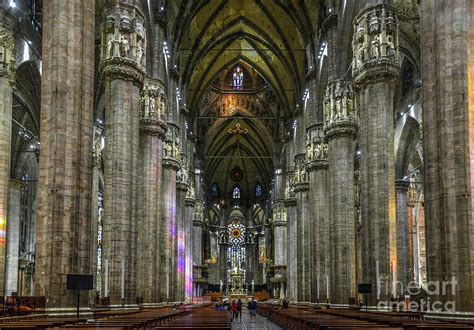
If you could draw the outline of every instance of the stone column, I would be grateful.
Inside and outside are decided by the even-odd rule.
[[[360,159],[360,173],[361,181],[360,198],[363,252],[363,283],[372,283],[375,290],[376,282],[376,263],[379,263],[380,284],[383,291],[380,298],[385,301],[389,298],[389,292],[384,288],[390,288],[391,278],[397,265],[396,244],[395,183],[394,160],[394,99],[395,82],[399,72],[398,33],[396,12],[388,6],[381,4],[362,11],[354,21],[353,52],[354,56],[353,65],[353,77],[359,93],[360,125],[359,131]]]
[[[8,203],[8,211],[7,242],[6,265],[6,286],[5,293],[8,297],[13,292],[18,292],[18,275],[19,253],[21,205],[22,182],[12,179],[11,178],[10,183]]]
[[[305,154],[300,154],[295,156],[295,166],[293,179],[295,195],[298,207],[297,210],[296,227],[297,235],[297,249],[298,277],[297,294],[299,302],[310,302],[311,298],[311,241],[310,225],[311,227],[311,215],[309,211],[310,204],[309,195],[309,179],[306,166]]]
[[[83,33],[95,30],[95,0],[78,1],[51,0],[43,3],[42,68],[41,107],[41,144],[39,178],[39,196],[35,269],[35,296],[46,296],[46,309],[74,307],[76,303],[74,292],[66,290],[66,273],[84,274],[91,274],[91,203],[92,135],[94,87],[94,55],[95,41],[93,33]],[[88,296],[83,294],[82,306],[88,306]]]
[[[354,142],[357,130],[357,117],[354,105],[354,94],[351,82],[343,80],[335,80],[328,84],[324,101],[324,129],[328,143],[328,186],[330,219],[329,230],[329,239],[333,242],[330,253],[331,259],[330,264],[331,274],[329,278],[331,291],[330,298],[332,303],[349,304],[349,297],[356,297],[356,246],[355,242],[356,231],[353,184],[355,147]]]
[[[177,199],[176,190],[177,172],[180,168],[179,128],[172,123],[168,123],[168,128],[166,134],[163,158],[163,203],[162,208],[163,212],[163,224],[161,236],[163,247],[163,257],[161,271],[161,280],[162,286],[161,297],[163,301],[174,301],[175,297],[177,274],[176,275],[177,247]]]
[[[145,17],[138,8],[124,3],[105,7],[102,15],[103,19],[100,71],[104,90],[105,110],[105,138],[106,144],[104,154],[105,165],[104,176],[105,183],[104,196],[104,259],[108,264],[108,279],[106,295],[110,297],[110,305],[136,304],[137,282],[137,224],[143,219],[138,219],[138,189],[139,183],[138,168],[140,142],[139,138],[140,120],[140,92],[143,86],[145,70],[144,65],[146,44],[144,26]]]
[[[193,292],[198,293],[199,291],[200,285],[203,281],[202,274],[202,263],[203,259],[202,242],[203,230],[204,224],[203,220],[204,210],[204,202],[198,198],[195,205],[193,215],[193,235],[192,239],[193,247]]]
[[[193,284],[193,266],[194,260],[193,249],[194,245],[193,240],[194,228],[194,224],[193,220],[194,216],[194,209],[196,204],[195,195],[195,190],[194,185],[191,178],[189,185],[187,193],[185,199],[185,216],[184,220],[185,224],[185,288],[184,297],[186,302],[192,302]]]
[[[227,227],[221,227],[219,230],[218,243],[219,253],[218,258],[219,276],[219,280],[222,280],[227,291],[230,284],[227,280],[227,254],[229,245],[228,240],[228,234]]]
[[[299,266],[297,260],[297,246],[298,242],[297,237],[297,204],[293,184],[293,172],[288,172],[285,176],[285,197],[284,204],[286,209],[287,219],[287,284],[288,282],[287,291],[287,296],[290,301],[297,301],[298,299],[297,293],[298,285],[298,270]]]
[[[188,178],[189,177],[187,161],[187,156],[183,153],[181,153],[181,159],[180,168],[177,173],[177,218],[176,222],[177,232],[177,267],[175,270],[177,275],[176,290],[176,301],[184,301],[185,285],[185,277],[186,273],[185,264],[185,260],[186,256],[185,251],[186,242],[185,233],[186,229],[185,206],[185,198],[189,189]]]
[[[103,277],[102,258],[102,234],[100,240],[98,233],[100,227],[102,233],[103,223],[103,209],[99,211],[99,203],[103,206],[103,191],[100,193],[100,173],[102,165],[102,136],[103,128],[98,125],[93,125],[93,146],[92,150],[93,158],[92,162],[91,195],[91,245],[92,247],[90,251],[91,257],[91,267],[95,276],[94,285],[94,289],[89,294],[89,300],[95,300],[97,291],[101,297],[103,297],[102,284]],[[98,258],[98,248],[100,245],[100,262]]]
[[[282,199],[277,202],[274,202],[274,205],[272,206],[273,212],[272,220],[273,230],[274,263],[275,274],[274,275],[274,282],[276,287],[279,288],[280,292],[280,296],[284,297],[285,295],[281,290],[284,290],[286,279],[286,262],[287,240],[286,223],[287,225],[287,212]]]
[[[421,1],[421,50],[423,81],[422,91],[423,97],[423,143],[425,167],[425,196],[427,269],[428,281],[457,281],[448,285],[445,294],[431,298],[443,301],[454,301],[456,311],[474,311],[474,256],[473,223],[474,184],[473,180],[474,126],[474,38],[474,7],[472,1],[431,1]]]
[[[409,246],[411,228],[408,225],[408,216],[407,212],[408,208],[408,198],[407,194],[408,192],[409,182],[402,179],[400,180],[396,180],[395,184],[396,192],[396,215],[397,249],[397,263],[398,281],[403,284],[402,288],[406,291],[407,285],[410,281],[409,270],[410,270]],[[402,295],[404,292],[400,292]]]
[[[330,262],[330,252],[328,248],[332,243],[329,238],[329,214],[327,192],[328,148],[321,125],[313,125],[307,129],[306,150],[306,167],[309,174],[310,200],[312,219],[310,229],[312,239],[311,243],[312,269],[311,283],[313,284],[311,295],[311,301],[318,301],[327,302],[326,287],[326,281],[327,277],[330,273],[329,260]]]
[[[5,253],[6,245],[5,238],[7,235],[8,225],[8,202],[9,190],[11,154],[12,104],[12,95],[13,93],[12,86],[15,80],[15,60],[13,52],[14,48],[14,40],[8,23],[10,18],[1,6],[0,11],[0,40],[0,121],[2,124],[0,126],[0,238],[0,292],[4,292],[5,276]]]
[[[156,271],[160,268],[159,257],[160,249],[156,242],[161,228],[159,222],[160,217],[162,173],[162,153],[166,127],[166,97],[164,85],[160,81],[152,79],[147,79],[141,94],[140,133],[139,158],[140,173],[139,208],[140,213],[138,221],[138,271],[137,275],[138,285],[137,300],[141,303],[155,303],[159,301],[159,284],[156,279]]]

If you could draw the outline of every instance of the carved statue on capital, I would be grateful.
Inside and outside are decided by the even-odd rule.
[[[307,135],[307,141],[306,139],[307,149],[306,160],[309,164],[309,162],[316,161],[327,160],[328,154],[328,146],[326,141],[321,127],[319,127],[308,130]]]
[[[14,48],[14,40],[13,36],[9,30],[3,27],[0,27],[0,77],[5,77],[13,82],[15,74],[15,58],[13,54]]]
[[[381,4],[366,10],[359,14],[354,21],[354,35],[352,45],[354,58],[352,67],[353,75],[357,81],[365,76],[365,74],[374,75],[378,73],[370,71],[379,65],[383,65],[379,69],[388,71],[389,74],[395,74],[399,65],[398,34],[398,19],[394,8]]]
[[[180,154],[180,149],[179,145],[180,141],[179,136],[179,132],[177,128],[175,126],[169,125],[167,130],[166,132],[164,148],[164,158],[173,159],[177,161],[179,161],[181,157]]]
[[[136,79],[142,79],[144,69],[146,62],[146,35],[144,25],[145,17],[137,7],[133,6],[120,6],[111,6],[105,9],[105,21],[103,27],[102,37],[101,64],[103,70],[108,73],[120,74],[136,76]]]
[[[177,173],[177,181],[186,184],[188,184],[188,163],[187,158],[184,154],[181,158],[180,168],[179,169]]]
[[[309,176],[306,167],[305,156],[306,155],[302,154],[301,155],[297,155],[295,158],[295,164],[293,180],[294,180],[294,184],[296,184],[308,182],[309,178]]]
[[[329,82],[326,91],[324,101],[324,128],[326,135],[330,134],[335,129],[342,131],[349,128],[355,135],[355,129],[357,125],[358,119],[355,103],[355,94],[352,83],[349,81],[340,79]],[[323,152],[326,148],[322,145],[317,152]]]

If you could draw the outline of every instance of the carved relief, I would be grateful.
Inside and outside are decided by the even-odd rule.
[[[330,130],[334,128],[340,129],[344,127],[348,128],[355,133],[355,129],[358,121],[355,103],[355,95],[351,81],[341,80],[336,80],[329,83],[326,89],[326,92],[324,100],[324,129],[327,135]]]
[[[320,126],[319,128],[311,129],[307,132],[306,143],[306,162],[310,162],[318,160],[327,160],[328,154],[328,145],[325,140],[324,134]]]
[[[173,159],[179,162],[181,157],[180,154],[180,148],[179,143],[180,145],[179,133],[178,128],[174,126],[168,126],[168,129],[166,133],[164,148],[164,158]]]
[[[15,70],[15,59],[13,55],[14,45],[14,39],[10,31],[0,26],[0,77],[5,77],[10,80],[14,80]]]
[[[304,183],[308,182],[309,178],[309,176],[306,167],[306,163],[305,156],[306,155],[302,154],[300,155],[296,155],[295,158],[295,165],[293,179],[293,183],[295,184]]]
[[[353,52],[353,76],[357,78],[358,75],[362,74],[364,70],[382,64],[384,65],[389,64],[398,67],[399,63],[398,36],[398,19],[393,9],[383,5],[368,9],[359,15],[354,22]]]
[[[166,122],[166,96],[164,86],[160,82],[148,80],[145,84],[143,89],[141,93],[141,101],[142,109],[141,118],[153,118],[160,119]]]
[[[188,184],[188,179],[189,175],[188,166],[187,156],[184,154],[182,154],[181,157],[181,162],[180,167],[177,173],[177,182],[183,183],[184,184]]]
[[[109,12],[106,17],[103,28],[102,39],[101,63],[105,72],[123,75],[131,75],[136,79],[143,79],[141,75],[146,63],[146,35],[144,27],[144,16],[137,8],[129,6],[109,7]],[[140,73],[132,72],[138,70]],[[128,65],[128,69],[123,67]]]
[[[285,191],[284,195],[285,199],[290,199],[295,197],[294,184],[294,182],[293,173],[290,173],[285,176]]]

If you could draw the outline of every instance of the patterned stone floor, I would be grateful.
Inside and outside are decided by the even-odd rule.
[[[242,313],[242,320],[238,319],[233,321],[232,329],[244,330],[251,329],[263,329],[278,330],[282,328],[269,321],[265,318],[257,314],[256,322],[251,322],[250,317],[248,310],[244,307]]]

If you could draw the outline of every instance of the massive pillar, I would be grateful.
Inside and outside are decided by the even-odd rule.
[[[402,288],[406,289],[408,284],[411,280],[411,277],[409,273],[410,267],[410,260],[409,256],[410,246],[409,242],[411,241],[410,237],[412,229],[408,224],[408,192],[409,182],[402,179],[400,180],[396,180],[395,184],[396,194],[396,223],[397,245],[397,265],[398,281],[403,284]],[[400,292],[402,295],[404,292]]]
[[[287,212],[284,203],[283,174],[281,169],[275,170],[274,181],[272,211],[273,215],[272,219],[273,229],[274,265],[274,272],[275,272],[273,281],[280,295],[274,298],[282,298],[286,297],[286,290],[287,282],[286,273],[287,257],[286,253],[287,249]]]
[[[0,10],[0,96],[0,157],[0,292],[4,292],[5,256],[6,243],[5,240],[9,224],[8,215],[8,202],[10,175],[10,169],[12,110],[12,85],[15,79],[15,61],[13,52],[14,48],[14,40],[8,23],[9,18],[1,5]]]
[[[73,292],[66,290],[66,273],[91,274],[90,250],[92,246],[90,236],[91,214],[92,123],[94,88],[94,50],[95,0],[78,1],[51,0],[43,3],[43,32],[41,104],[41,150],[40,155],[39,194],[36,258],[36,283],[35,295],[46,297],[46,308],[69,307],[75,306],[76,300]],[[0,102],[10,102],[6,93]],[[81,305],[86,305],[88,296],[84,295]],[[1,138],[2,143],[10,140]]]
[[[202,263],[203,259],[202,242],[204,222],[203,223],[204,208],[204,204],[202,200],[196,200],[196,203],[194,209],[192,221],[193,227],[193,236],[192,240],[193,244],[193,270],[193,296],[201,296],[201,287],[204,282],[202,274],[202,270],[203,266]]]
[[[187,162],[187,155],[181,152],[181,159],[180,168],[177,173],[177,213],[176,225],[177,231],[177,267],[174,271],[177,273],[176,289],[176,296],[175,300],[180,301],[184,301],[186,267],[185,263],[186,253],[185,255],[186,239],[186,225],[185,200],[189,187],[188,178],[189,176]]]
[[[329,226],[329,238],[332,243],[330,253],[331,259],[330,264],[331,274],[329,278],[331,290],[330,299],[333,303],[345,304],[349,303],[349,297],[356,297],[356,246],[355,242],[356,236],[356,230],[354,200],[354,162],[355,148],[354,141],[357,130],[357,117],[354,105],[354,94],[352,85],[349,81],[341,80],[335,80],[328,83],[324,100],[324,129],[328,143],[328,185],[330,221]]]
[[[156,279],[156,271],[160,268],[159,257],[160,249],[156,242],[160,231],[159,225],[161,200],[162,166],[162,151],[166,128],[166,95],[164,86],[159,80],[147,79],[141,97],[139,157],[140,175],[139,205],[140,215],[137,221],[139,225],[138,232],[138,272],[137,276],[138,282],[138,289],[137,296],[139,302],[144,304],[158,302],[159,298],[158,292],[160,285]]]
[[[179,128],[172,123],[168,123],[163,156],[163,203],[162,207],[163,213],[162,233],[160,238],[163,245],[161,275],[161,299],[164,301],[174,301],[175,297],[177,274],[176,275],[177,259],[177,199],[176,190],[177,172],[180,168],[180,157]]]
[[[312,239],[311,249],[312,263],[311,281],[313,285],[311,295],[311,300],[318,302],[327,302],[327,279],[330,274],[329,261],[330,261],[328,247],[332,245],[329,236],[329,214],[327,192],[328,148],[321,125],[313,125],[307,129],[306,152],[306,166],[309,176],[310,196],[310,200],[312,219],[310,231]]]
[[[360,197],[363,249],[363,283],[372,283],[374,290],[376,286],[376,266],[378,263],[379,277],[379,283],[382,290],[380,298],[385,301],[389,298],[389,291],[392,275],[396,273],[397,262],[396,247],[395,190],[394,155],[394,97],[395,81],[399,73],[398,32],[396,13],[389,7],[382,4],[367,9],[361,12],[354,21],[353,52],[353,75],[359,94],[360,122],[359,132],[360,158],[360,174],[361,180]]]
[[[473,218],[474,188],[473,176],[474,162],[474,125],[474,6],[472,1],[440,1],[430,0],[421,2],[421,50],[423,81],[423,138],[425,169],[425,192],[427,271],[428,281],[457,281],[447,286],[447,290],[435,299],[455,302],[455,310],[460,311],[474,311],[474,222]]]
[[[194,227],[193,214],[194,216],[194,209],[196,204],[194,183],[193,182],[193,177],[191,174],[191,178],[189,181],[189,186],[185,198],[184,228],[185,236],[185,270],[184,297],[186,302],[192,302],[193,290],[193,266],[194,260],[193,249],[194,245],[193,241]]]
[[[103,257],[108,266],[108,274],[104,275],[106,289],[105,296],[110,298],[110,305],[136,304],[137,274],[137,224],[142,222],[137,216],[138,202],[138,178],[140,103],[140,92],[143,86],[146,43],[144,25],[145,18],[138,8],[124,3],[107,6],[102,14],[104,21],[102,28],[102,38],[100,70],[104,89],[105,113],[105,139],[106,143],[104,157],[105,162],[104,171],[105,184],[104,195],[104,234]]]
[[[305,154],[300,154],[295,156],[294,181],[294,189],[297,202],[298,205],[296,223],[297,239],[295,243],[297,243],[298,281],[297,288],[298,294],[297,294],[299,302],[310,302],[311,298],[311,257],[312,251],[310,226],[311,228],[311,218],[310,207],[308,174],[306,168]]]
[[[14,292],[18,292],[18,271],[19,255],[20,233],[21,202],[22,186],[22,182],[12,179],[10,183],[8,205],[8,217],[7,236],[6,271],[5,295],[10,296]]]
[[[297,207],[296,209],[297,204],[293,184],[293,172],[287,172],[285,175],[285,183],[284,204],[286,209],[287,219],[287,257],[287,296],[290,301],[298,301],[297,291],[298,293],[298,272],[299,266],[297,260]]]

